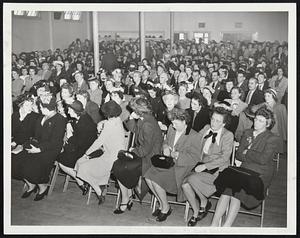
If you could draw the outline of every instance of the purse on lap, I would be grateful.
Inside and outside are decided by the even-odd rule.
[[[159,168],[168,169],[174,166],[175,164],[174,159],[172,157],[161,155],[153,155],[155,156],[151,157],[151,161],[153,166]]]

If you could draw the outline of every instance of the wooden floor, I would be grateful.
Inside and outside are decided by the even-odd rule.
[[[116,197],[107,195],[105,203],[98,206],[95,194],[92,194],[90,204],[86,206],[87,196],[82,196],[80,191],[76,184],[70,183],[68,189],[64,194],[62,191],[63,187],[64,177],[59,176],[52,194],[41,201],[37,202],[33,201],[34,195],[26,199],[21,199],[23,184],[21,181],[12,180],[11,207],[11,225],[49,225],[62,226],[76,225],[84,226],[88,225],[99,226],[109,225],[110,226],[187,226],[183,218],[184,210],[184,206],[172,205],[173,212],[165,222],[158,223],[151,215],[150,205],[135,202],[131,210],[119,215],[113,214]],[[287,204],[287,171],[286,158],[281,158],[280,163],[280,168],[275,177],[269,191],[269,195],[266,200],[264,227],[286,227],[287,214],[286,210]],[[237,227],[259,227],[259,218],[252,216],[239,214],[234,224]],[[209,226],[212,218],[213,213],[209,213],[208,216],[197,224],[199,226]],[[217,201],[212,201],[214,205]]]

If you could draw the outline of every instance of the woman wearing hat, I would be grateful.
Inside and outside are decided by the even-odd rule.
[[[86,150],[84,155],[78,160],[75,166],[76,173],[77,181],[83,183],[82,181],[89,183],[95,191],[99,199],[99,204],[103,203],[103,198],[101,189],[99,186],[108,184],[108,182],[113,164],[117,157],[119,151],[125,149],[125,133],[124,128],[122,122],[120,118],[121,111],[121,107],[114,101],[110,101],[102,105],[101,109],[107,120],[102,122],[102,128],[99,136],[90,147]],[[104,153],[100,156],[89,160],[89,155],[98,149],[102,149]]]
[[[54,97],[50,97],[49,99],[43,102],[39,103],[40,109],[43,115],[36,122],[35,132],[34,137],[23,145],[23,150],[17,154],[12,156],[12,177],[16,179],[23,180],[28,185],[28,189],[22,196],[22,198],[26,198],[30,196],[32,192],[36,192],[38,187],[39,191],[34,200],[38,201],[44,198],[48,192],[48,188],[49,176],[55,160],[60,152],[62,147],[66,124],[66,119],[56,112],[56,100]]]
[[[125,96],[121,89],[117,89],[119,90],[113,90],[110,95],[111,99],[112,100],[116,102],[121,107],[122,111],[119,117],[121,118],[122,122],[126,121],[130,115],[130,113],[128,109],[127,110],[128,102],[129,101],[125,100]]]
[[[35,126],[37,120],[39,116],[37,113],[33,112],[33,108],[34,100],[31,94],[25,93],[17,98],[16,102],[17,102],[19,108],[20,109],[12,113],[12,122],[11,120],[12,126],[11,125],[12,131],[12,146],[13,148],[17,146],[18,145],[23,145],[29,138],[34,136]]]
[[[125,122],[126,127],[132,132],[134,133],[134,146],[129,150],[138,157],[138,159],[132,160],[127,160],[119,159],[114,163],[112,171],[117,180],[121,190],[122,198],[120,207],[113,212],[116,214],[122,214],[127,208],[131,209],[132,204],[131,197],[132,196],[131,189],[137,187],[141,200],[147,187],[146,185],[142,185],[142,180],[140,177],[144,175],[151,165],[150,160],[152,156],[160,153],[163,139],[162,138],[162,133],[156,120],[153,116],[151,106],[147,99],[140,97],[142,98],[132,98],[129,105],[133,111],[130,116],[128,121]]]
[[[190,119],[189,113],[182,109],[174,108],[168,115],[173,124],[169,126],[166,138],[163,144],[163,156],[172,157],[175,163],[174,167],[168,168],[159,168],[152,165],[146,173],[145,176],[146,181],[149,187],[158,200],[159,202],[159,207],[152,215],[157,217],[156,220],[160,222],[166,220],[169,215],[171,214],[172,210],[167,200],[167,192],[173,194],[177,194],[177,201],[184,201],[185,199],[181,186],[183,179],[191,170],[196,165],[198,158],[198,154],[200,154],[199,146],[193,144],[194,137],[197,133],[193,130],[188,129],[188,126]]]
[[[279,136],[281,138],[281,142],[285,142],[286,142],[287,138],[287,113],[285,105],[282,104],[278,102],[277,92],[273,89],[269,88],[270,89],[265,90],[265,103],[260,104],[255,106],[253,106],[251,110],[255,113],[258,109],[264,106],[271,110],[274,114],[275,122],[275,124],[271,130],[274,134]],[[279,152],[283,153],[285,150],[282,143]]]
[[[97,128],[91,117],[84,111],[83,105],[79,101],[75,100],[72,104],[67,104],[68,112],[71,118],[76,119],[72,124],[70,123],[67,124],[66,135],[66,140],[63,149],[62,153],[58,156],[58,160],[60,168],[66,173],[71,176],[75,178],[76,174],[74,170],[74,167],[78,159],[82,157],[87,149],[90,147],[97,137]],[[84,193],[88,190],[83,186],[83,182],[80,181],[79,184]]]

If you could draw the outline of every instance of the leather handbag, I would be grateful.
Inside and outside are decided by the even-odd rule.
[[[153,155],[155,156],[151,157],[151,161],[153,166],[159,168],[168,169],[174,166],[175,164],[174,159],[172,157],[161,155]]]

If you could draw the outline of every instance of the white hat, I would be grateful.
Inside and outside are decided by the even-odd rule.
[[[58,64],[62,66],[65,64],[61,61],[55,61],[54,60],[53,65],[57,65]]]

